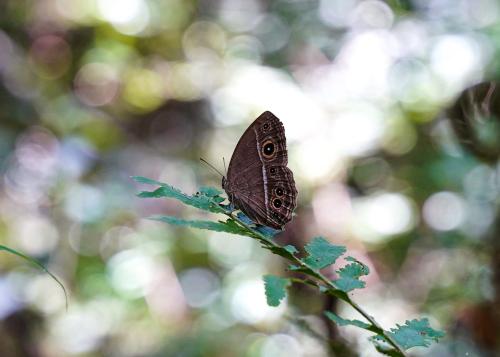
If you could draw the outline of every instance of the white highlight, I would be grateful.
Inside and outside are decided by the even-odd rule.
[[[439,192],[429,197],[424,204],[423,209],[423,216],[427,224],[428,224],[433,228],[440,231],[449,231],[458,228],[463,222],[465,218],[466,208],[464,199],[456,193],[448,192]]]
[[[150,18],[149,10],[144,0],[123,0],[119,1],[111,0],[98,0],[97,5],[100,13],[105,20],[110,22],[118,31],[128,35],[134,35],[139,33],[145,29],[149,22]]]

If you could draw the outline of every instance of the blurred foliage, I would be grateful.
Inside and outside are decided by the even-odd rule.
[[[371,269],[362,293],[353,292],[353,297],[384,326],[429,314],[431,325],[447,330],[446,340],[428,349],[415,348],[415,356],[495,356],[500,351],[500,245],[497,82],[500,62],[500,4],[495,0],[427,0],[423,1],[337,0],[198,0],[2,0],[0,8],[0,244],[32,256],[59,277],[70,293],[68,312],[58,285],[48,276],[6,253],[0,259],[0,354],[8,356],[268,356],[339,355],[378,355],[356,328],[335,329],[321,312],[327,306],[347,320],[356,318],[348,307],[331,299],[318,300],[309,288],[292,286],[288,300],[276,308],[267,307],[261,275],[283,272],[283,264],[246,238],[174,227],[142,219],[151,215],[185,217],[182,204],[133,198],[137,189],[129,176],[152,177],[191,193],[201,186],[220,186],[220,179],[198,161],[200,155],[220,169],[223,157],[228,158],[245,127],[262,111],[270,110],[282,120],[286,129],[290,163],[300,192],[298,214],[277,239],[280,244],[302,247],[306,236],[329,236],[334,244],[344,246]],[[283,316],[289,311],[305,317],[314,334]],[[326,346],[317,335],[335,340],[340,346]],[[324,271],[333,278],[336,267]],[[202,213],[196,220],[212,220]]]

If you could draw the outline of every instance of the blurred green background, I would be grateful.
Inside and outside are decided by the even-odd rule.
[[[352,254],[371,267],[366,289],[354,292],[354,299],[387,328],[419,316],[429,316],[432,325],[448,332],[444,341],[430,349],[415,349],[414,356],[500,356],[500,225],[498,217],[500,169],[494,153],[479,155],[472,144],[456,133],[446,111],[466,87],[495,76],[500,70],[500,3],[496,0],[276,0],[1,0],[0,5],[0,242],[38,259],[62,279],[70,294],[70,306],[65,312],[63,293],[53,280],[16,257],[3,253],[0,258],[0,356],[324,356],[332,353],[321,340],[300,326],[305,320],[318,336],[345,344],[354,356],[377,356],[363,332],[351,327],[336,329],[320,316],[327,307],[348,318],[358,317],[344,305],[325,300],[310,289],[292,290],[287,302],[278,308],[267,307],[261,277],[264,273],[284,274],[285,263],[248,238],[172,227],[144,218],[159,213],[192,218],[201,214],[170,201],[140,199],[134,196],[141,188],[128,177],[140,175],[167,182],[191,194],[204,184],[220,187],[220,177],[197,160],[201,156],[222,170],[243,130],[264,110],[272,111],[285,123],[290,161],[300,195],[297,215],[278,240],[301,246],[316,234],[328,237],[333,243],[346,245]],[[485,119],[473,121],[482,129],[488,149],[498,148],[499,130]]]

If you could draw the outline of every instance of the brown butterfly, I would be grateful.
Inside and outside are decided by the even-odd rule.
[[[259,224],[282,230],[284,225],[292,219],[292,214],[296,206],[297,193],[292,171],[286,166],[288,161],[284,127],[281,121],[270,112],[266,111],[259,116],[247,129],[240,139],[234,151],[228,167],[227,176],[222,178],[222,187],[226,192],[231,203],[255,222]]]

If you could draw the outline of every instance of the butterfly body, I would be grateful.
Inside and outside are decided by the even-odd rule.
[[[288,160],[284,127],[280,120],[269,111],[262,114],[249,126],[240,139],[235,149],[228,168],[227,177],[222,178],[222,187],[226,192],[231,203],[243,212],[256,223],[276,229],[280,229],[292,219],[292,214],[296,206],[297,192],[292,172],[287,166]]]

